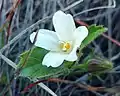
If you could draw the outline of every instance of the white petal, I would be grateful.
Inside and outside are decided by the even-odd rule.
[[[55,52],[50,52],[46,54],[43,60],[42,65],[46,65],[47,67],[52,66],[52,67],[56,67],[60,66],[63,62],[66,56],[67,55]]]
[[[65,59],[65,60],[70,61],[76,61],[78,57],[77,56],[76,51],[78,47],[76,45],[73,49],[68,55]]]
[[[87,37],[88,33],[88,30],[85,26],[82,26],[78,27],[75,31],[74,35],[75,41],[75,47],[77,44],[78,48],[80,46],[82,41]]]
[[[61,11],[58,11],[54,14],[53,19],[53,24],[56,32],[57,32],[59,39],[64,41],[71,40],[72,40],[73,34],[73,33],[75,30],[76,29],[75,24],[73,18],[70,14],[66,14]]]
[[[58,37],[57,38],[56,32],[43,29],[40,29],[37,35],[36,42],[35,41],[35,46],[40,47],[41,47],[47,50],[58,51],[59,49],[59,44],[58,46],[59,42]],[[30,39],[33,44],[33,42],[37,32],[33,32],[30,36]]]

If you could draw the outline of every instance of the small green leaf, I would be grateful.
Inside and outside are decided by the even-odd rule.
[[[42,66],[42,61],[44,57],[48,52],[47,50],[37,47],[36,47],[32,49],[32,51],[29,56],[26,62],[25,67],[24,65],[21,71],[20,76],[28,77],[33,78],[40,78],[44,77],[53,76],[65,71],[65,69],[63,65],[63,64],[59,67],[55,68],[51,67],[47,67],[43,65]],[[29,51],[24,52],[21,56],[20,63],[19,61],[18,68],[20,68],[24,62],[26,57],[27,56]]]
[[[80,47],[80,51],[81,50],[89,44],[100,35],[104,32],[107,31],[107,28],[105,28],[101,25],[97,26],[94,24],[88,27],[89,33],[87,37],[85,38]]]

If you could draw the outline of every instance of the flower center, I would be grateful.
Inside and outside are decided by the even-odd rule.
[[[60,42],[60,49],[61,47],[62,51],[67,52],[71,49],[71,44],[68,42]]]

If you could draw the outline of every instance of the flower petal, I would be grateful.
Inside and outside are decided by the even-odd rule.
[[[78,57],[77,56],[76,51],[78,47],[76,45],[73,49],[68,55],[65,59],[65,60],[70,61],[76,61]]]
[[[43,60],[42,65],[46,65],[47,67],[52,66],[52,67],[56,67],[60,66],[63,62],[66,56],[67,55],[55,52],[50,52],[46,54]]]
[[[53,24],[56,32],[57,32],[59,39],[64,41],[68,41],[73,39],[73,33],[75,30],[76,29],[75,24],[73,18],[70,14],[66,14],[61,11],[58,11],[54,14],[53,19]]]
[[[35,41],[35,46],[40,47],[41,47],[47,50],[58,51],[59,49],[59,44],[58,46],[59,42],[58,44],[59,40],[57,36],[56,33],[56,32],[43,29],[40,29],[37,35],[36,42]],[[33,44],[33,42],[37,32],[33,32],[30,36],[30,39]]]
[[[88,33],[88,30],[85,26],[82,26],[78,27],[75,31],[74,35],[75,41],[75,47],[77,44],[78,48],[80,46],[82,41],[87,37]]]

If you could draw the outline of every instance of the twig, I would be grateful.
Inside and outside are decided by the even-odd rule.
[[[119,58],[120,56],[120,51],[117,55],[114,56],[109,60],[113,61]]]
[[[13,62],[7,58],[0,52],[0,57],[13,68],[16,70],[17,69],[17,65]]]
[[[90,11],[102,9],[109,8],[115,8],[116,6],[116,1],[115,0],[111,0],[113,1],[113,5],[103,6],[99,7],[91,8],[87,10],[85,10],[81,12],[74,15],[73,16],[75,17],[82,14]]]
[[[11,9],[9,14],[6,20],[6,23],[8,23],[7,34],[6,38],[7,36],[6,40],[6,43],[8,43],[8,38],[9,38],[11,34],[10,30],[12,21],[15,11],[19,4],[20,4],[21,0],[17,0],[15,3],[14,5],[13,3],[13,8]]]
[[[103,33],[102,36],[103,36],[114,43],[120,47],[120,42],[119,42],[116,40]]]
[[[63,9],[60,10],[66,11],[74,7],[84,1],[82,0],[78,0],[78,1],[74,3]]]
[[[49,93],[53,96],[57,96],[54,92],[43,83],[39,83],[36,85],[38,85]],[[36,82],[38,81],[40,81],[36,79],[32,81]]]
[[[26,87],[25,87],[23,91],[20,92],[23,93],[24,93],[28,91],[28,89],[32,88],[34,86],[39,83],[44,82],[60,82],[68,84],[71,84],[77,87],[85,89],[89,91],[104,91],[104,88],[106,87],[93,87],[79,82],[79,83],[72,81],[59,79],[57,78],[50,78],[48,79],[40,80],[31,84]]]
[[[0,3],[1,3],[0,6],[0,19],[1,17],[1,13],[3,8],[4,0],[1,0]]]

